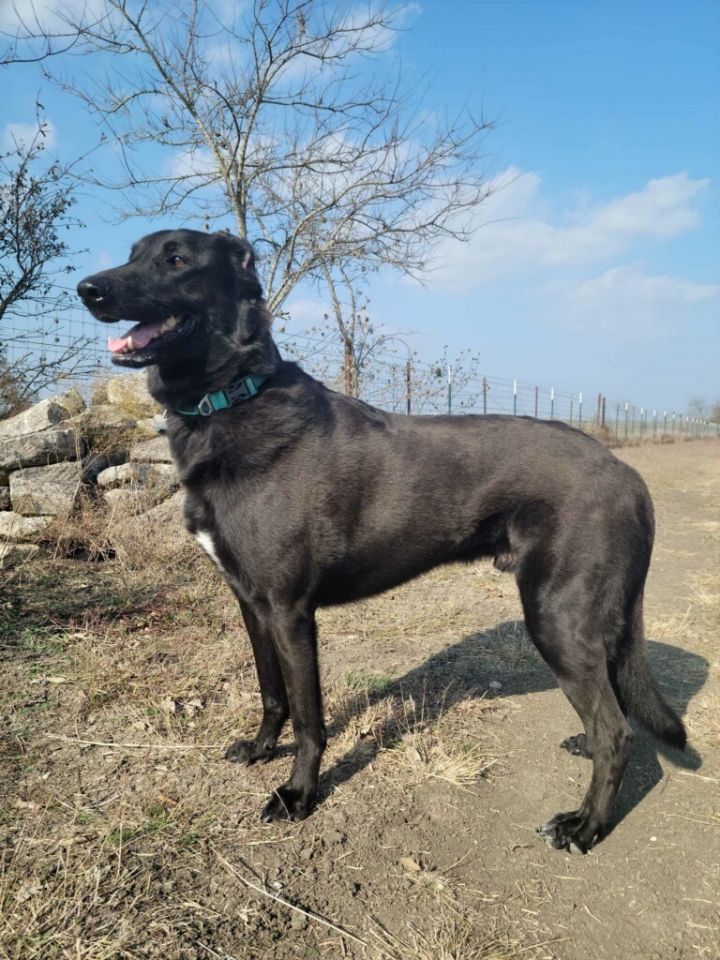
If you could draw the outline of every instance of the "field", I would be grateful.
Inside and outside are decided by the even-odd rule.
[[[0,601],[2,627],[0,957],[21,960],[149,958],[440,960],[626,960],[691,960],[720,957],[720,442],[701,441],[629,448],[618,453],[644,475],[656,503],[658,534],[646,605],[648,653],[669,699],[685,713],[692,746],[685,755],[663,751],[639,732],[612,833],[586,857],[550,850],[534,830],[556,811],[575,807],[588,785],[590,764],[559,749],[561,739],[580,730],[577,718],[525,636],[514,581],[487,563],[443,568],[381,598],[320,614],[321,650],[330,740],[323,766],[320,805],[305,823],[264,826],[257,817],[265,796],[288,775],[293,749],[289,733],[275,762],[248,770],[222,761],[222,750],[233,738],[253,732],[259,718],[259,700],[249,644],[230,593],[194,543],[140,542],[121,559],[104,562],[59,559],[27,564],[6,577]]]

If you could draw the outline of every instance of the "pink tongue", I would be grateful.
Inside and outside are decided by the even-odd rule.
[[[132,337],[134,348],[144,348],[153,339],[160,334],[162,325],[164,321],[157,321],[138,324],[131,328],[124,337],[116,338],[112,337],[108,338],[108,347],[111,353],[122,352],[128,345],[129,338]]]

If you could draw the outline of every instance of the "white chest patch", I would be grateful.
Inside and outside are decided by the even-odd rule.
[[[197,531],[194,535],[201,546],[214,562],[220,571],[224,573],[225,572],[221,562],[217,555],[214,542],[210,533],[206,531]]]

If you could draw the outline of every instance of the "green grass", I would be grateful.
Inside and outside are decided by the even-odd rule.
[[[345,683],[351,689],[376,694],[384,694],[390,687],[395,679],[390,673],[384,673],[376,674],[364,671],[351,671],[345,675]]]

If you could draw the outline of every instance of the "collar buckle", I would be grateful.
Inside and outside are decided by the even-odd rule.
[[[255,396],[267,378],[263,375],[253,375],[244,377],[228,386],[225,390],[220,390],[203,396],[195,407],[189,410],[177,409],[178,413],[188,416],[194,416],[199,415],[207,417],[214,413],[232,406],[241,401],[249,399]]]
[[[257,393],[258,389],[252,377],[247,377],[229,385],[224,392],[225,392],[231,404],[240,400],[248,399]]]
[[[210,416],[215,412],[209,395],[204,395],[197,405],[197,413],[203,416]]]

